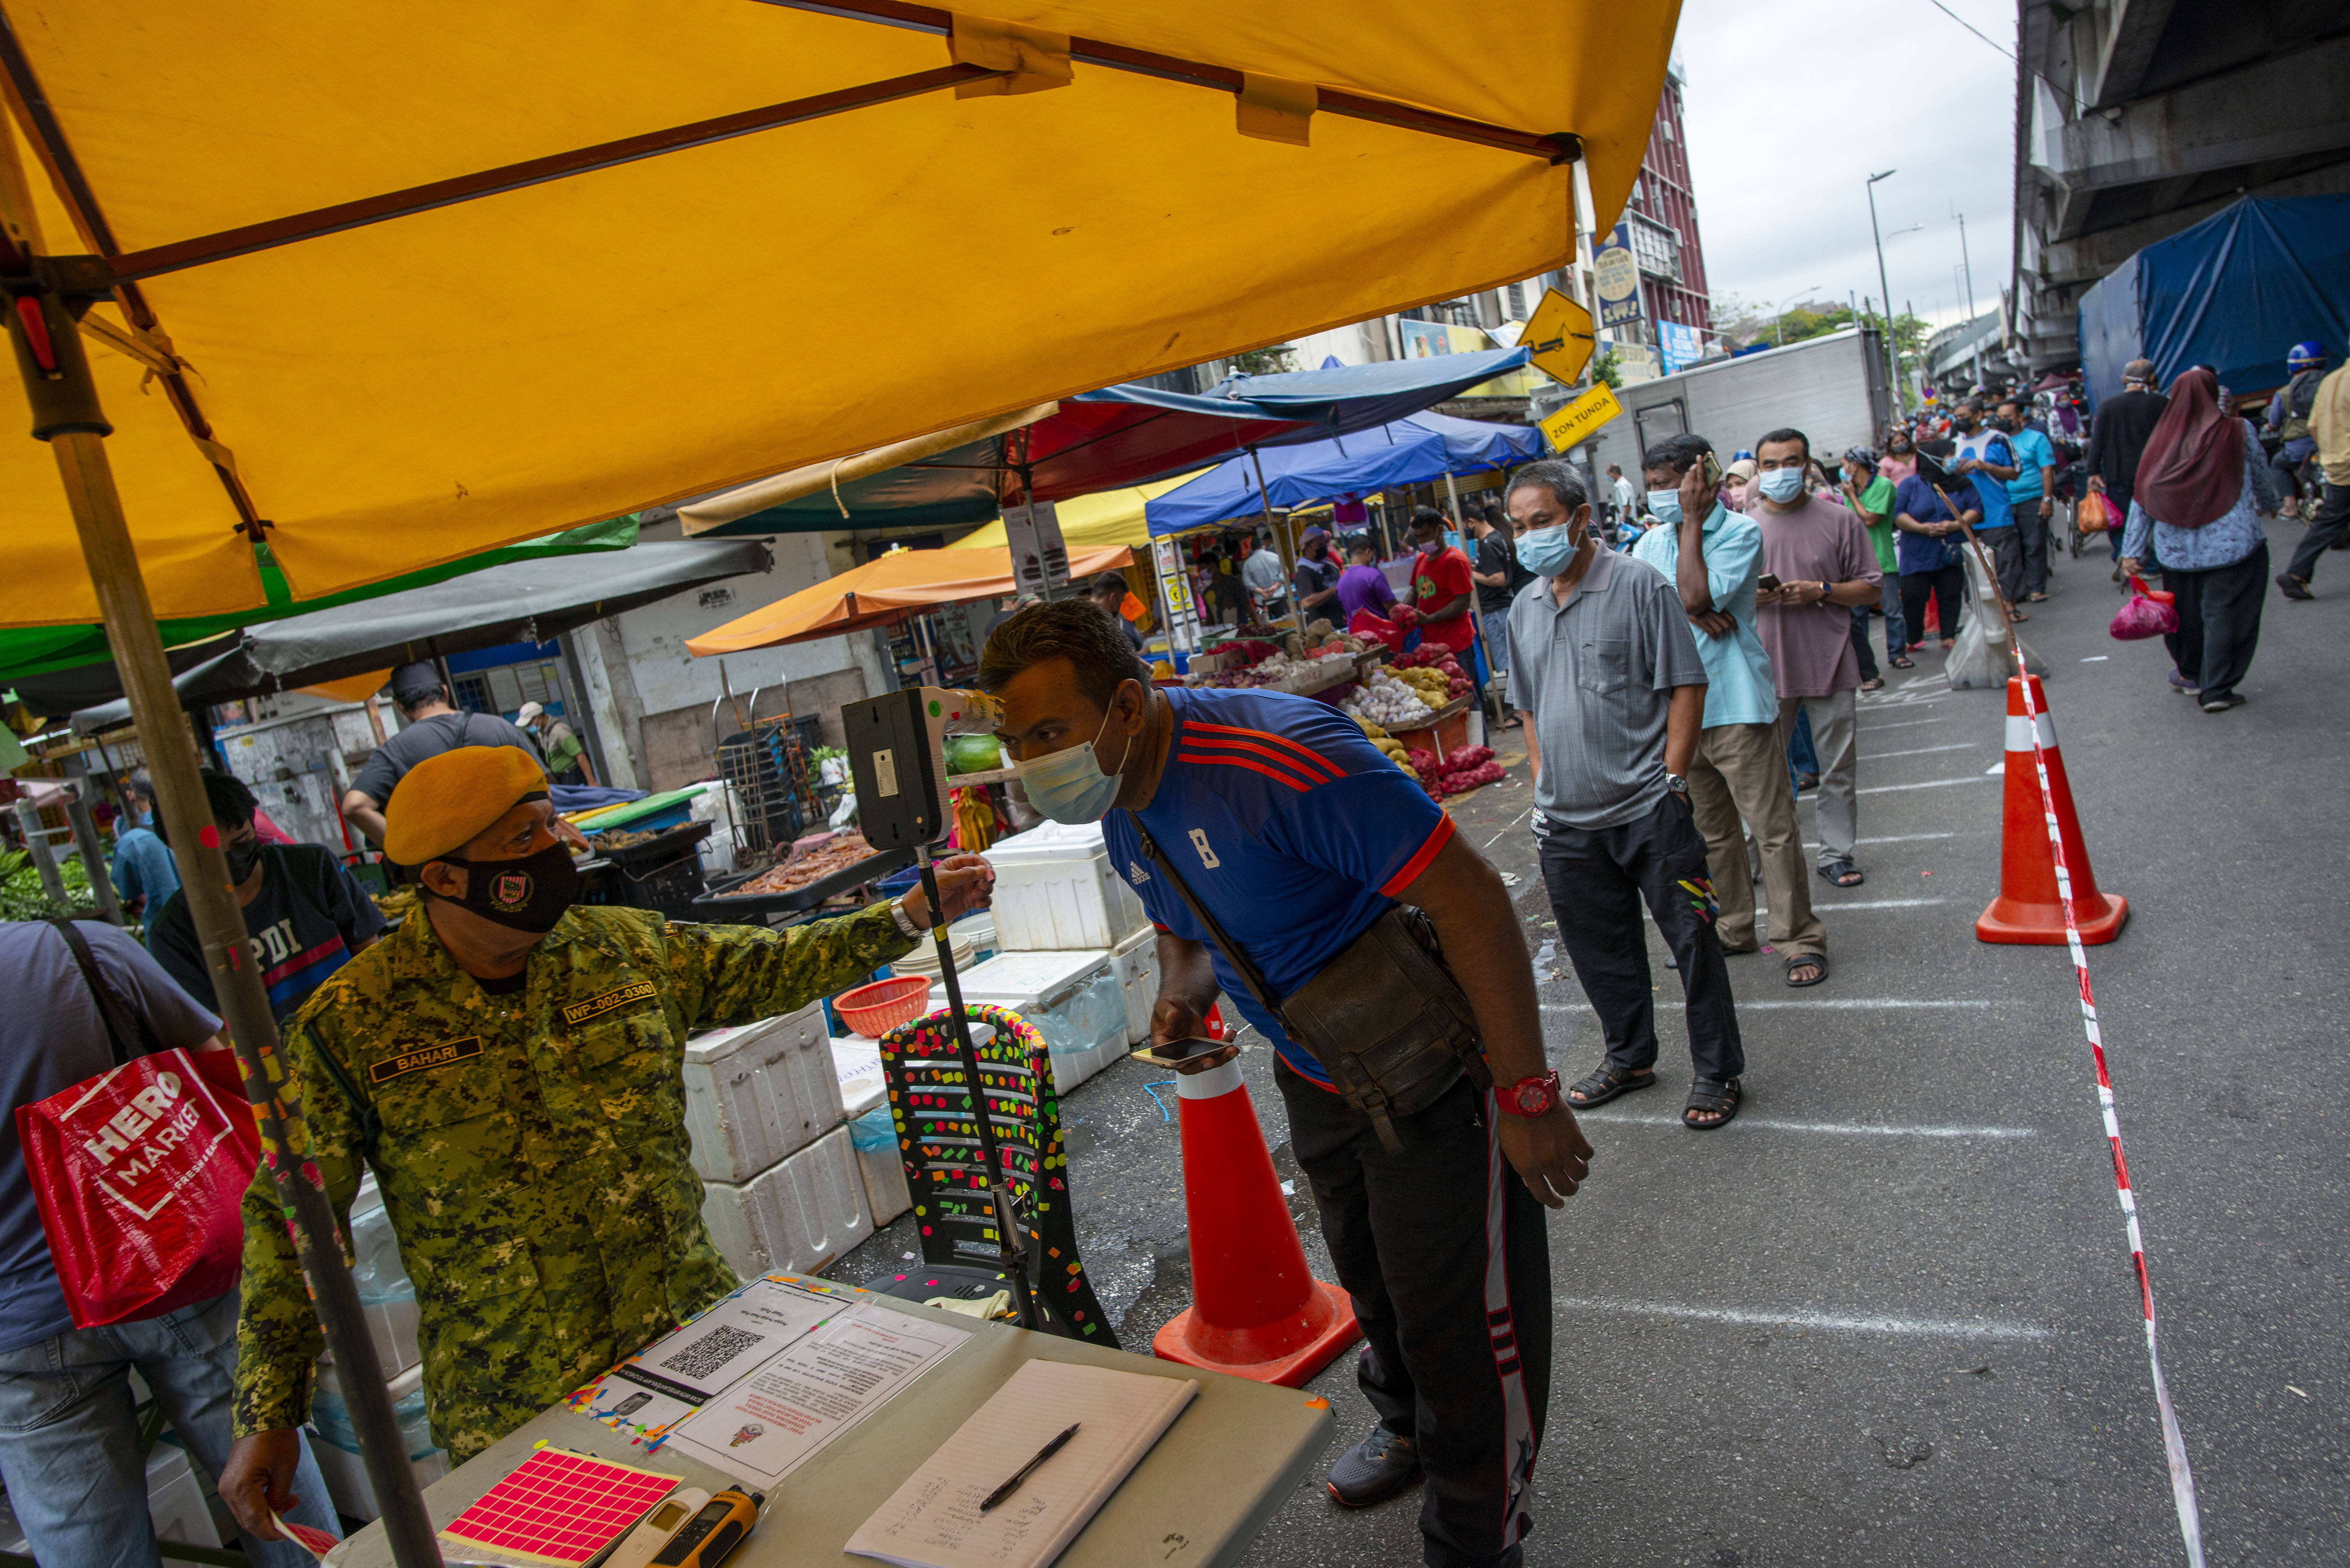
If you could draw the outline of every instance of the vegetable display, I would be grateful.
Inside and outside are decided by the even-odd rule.
[[[1359,722],[1367,721],[1387,729],[1413,729],[1433,722],[1434,711],[1419,692],[1383,668],[1372,670],[1353,697],[1340,706],[1342,710]]]

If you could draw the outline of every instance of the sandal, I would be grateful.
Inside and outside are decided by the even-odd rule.
[[[1728,1125],[1735,1116],[1742,1099],[1741,1079],[1733,1077],[1726,1080],[1698,1080],[1692,1085],[1682,1116],[1685,1126],[1696,1130],[1711,1130]],[[1714,1119],[1701,1121],[1691,1118],[1699,1113],[1713,1113]]]
[[[1948,652],[1955,647],[1955,639],[1946,639],[1941,640],[1939,645],[1942,651]]]
[[[1888,663],[1893,669],[1909,669],[1914,667],[1914,660],[1903,654],[1888,654]]]
[[[1828,961],[1824,954],[1798,954],[1788,957],[1785,962],[1785,983],[1792,988],[1802,988],[1821,983],[1828,977]],[[1814,978],[1806,980],[1795,979],[1796,970],[1805,966],[1814,967],[1818,972]]]
[[[2045,592],[2034,592],[2026,595],[2024,602],[2036,604],[2047,601],[2049,597]]]
[[[1859,689],[1865,691],[1873,691],[1882,689],[1884,682],[1881,676],[1871,676],[1863,680]]]
[[[1654,1069],[1633,1071],[1604,1064],[1601,1067],[1571,1085],[1567,1093],[1567,1104],[1575,1109],[1583,1109],[1602,1105],[1621,1095],[1654,1085],[1656,1079]]]
[[[1818,867],[1819,874],[1835,887],[1847,888],[1861,885],[1865,880],[1865,876],[1851,859],[1837,859]]]

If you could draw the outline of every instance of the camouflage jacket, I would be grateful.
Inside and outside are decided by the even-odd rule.
[[[286,1033],[287,1080],[278,1090],[295,1157],[315,1162],[339,1224],[346,1223],[364,1163],[373,1169],[419,1303],[423,1384],[434,1439],[462,1462],[737,1284],[702,1221],[702,1184],[690,1163],[681,1064],[688,1030],[757,1021],[837,992],[912,948],[884,905],[858,915],[789,929],[665,923],[658,914],[620,908],[574,908],[530,955],[521,992],[492,996],[457,967],[421,911],[345,966],[300,1009]],[[324,1343],[266,1165],[244,1198],[245,1238],[234,1417],[237,1435],[297,1426],[308,1413],[312,1366]]]

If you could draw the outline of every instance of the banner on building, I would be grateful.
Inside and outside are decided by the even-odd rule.
[[[1691,326],[1669,321],[1659,321],[1659,329],[1664,374],[1670,375],[1698,361],[1701,353],[1698,330]]]
[[[1644,310],[1640,296],[1638,264],[1631,247],[1627,226],[1619,223],[1593,253],[1595,289],[1600,303],[1599,325],[1605,328],[1644,320]]]

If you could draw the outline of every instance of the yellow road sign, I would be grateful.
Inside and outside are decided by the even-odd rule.
[[[1546,291],[1520,336],[1519,345],[1532,349],[1532,363],[1559,382],[1571,384],[1579,379],[1596,348],[1590,312],[1554,287]]]
[[[1608,386],[1602,382],[1570,404],[1542,421],[1540,427],[1555,452],[1564,452],[1623,411]]]

